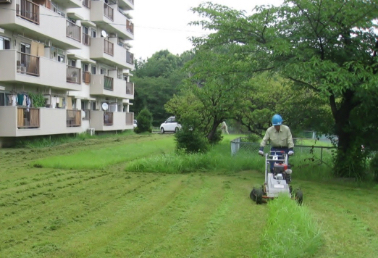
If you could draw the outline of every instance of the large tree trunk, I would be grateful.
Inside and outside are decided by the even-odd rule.
[[[359,133],[350,122],[351,111],[359,104],[354,101],[354,91],[348,90],[343,93],[343,99],[341,104],[337,107],[334,95],[330,95],[330,103],[335,122],[335,130],[338,137],[337,150],[334,165],[334,171],[336,176],[343,177],[361,178],[364,173],[364,160],[361,151],[361,143],[358,142],[358,135]]]

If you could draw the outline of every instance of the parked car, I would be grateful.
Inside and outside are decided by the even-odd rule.
[[[161,133],[170,132],[177,132],[181,129],[181,125],[176,121],[175,116],[171,116],[164,122],[160,125],[160,129]]]
[[[134,119],[133,124],[133,128],[136,128],[137,126],[137,121],[138,120]]]

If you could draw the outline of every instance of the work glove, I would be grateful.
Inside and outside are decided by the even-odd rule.
[[[288,154],[290,156],[294,155],[294,153],[293,149],[289,149]]]
[[[258,152],[259,155],[263,156],[264,155],[263,148],[264,147],[260,147],[259,151]]]

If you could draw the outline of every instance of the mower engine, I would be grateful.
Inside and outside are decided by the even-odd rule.
[[[273,168],[273,174],[275,179],[280,180],[286,180],[286,181],[288,185],[291,181],[291,175],[292,171],[287,164],[281,163],[274,163]]]

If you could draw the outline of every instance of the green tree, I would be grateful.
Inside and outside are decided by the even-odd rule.
[[[281,76],[294,82],[295,87],[310,90],[321,98],[326,97],[331,110],[333,119],[333,130],[329,132],[338,134],[338,148],[335,164],[335,175],[346,177],[363,177],[363,160],[360,156],[360,140],[366,127],[377,127],[377,121],[370,125],[368,120],[356,120],[354,114],[360,107],[372,105],[375,97],[368,93],[375,92],[377,87],[377,76],[378,68],[376,54],[378,46],[373,21],[378,15],[378,0],[363,1],[359,0],[340,1],[328,0],[294,0],[285,2],[279,7],[263,6],[256,8],[251,15],[222,6],[209,3],[203,4],[192,10],[207,19],[195,23],[215,32],[203,38],[194,38],[193,42],[198,49],[209,50],[221,45],[232,46],[233,56],[244,62],[250,59],[249,65],[244,67],[246,72],[252,74],[264,71],[278,72]]]
[[[154,120],[152,125],[157,126],[166,119],[169,115],[164,108],[164,104],[178,92],[179,85],[185,76],[185,72],[181,69],[186,61],[190,60],[191,56],[190,52],[185,52],[180,56],[176,56],[165,50],[156,52],[148,61],[142,60],[136,62],[135,76],[133,77],[133,81],[135,84],[135,89],[134,104],[130,109],[137,114],[145,107],[147,107],[153,115]]]
[[[139,113],[137,117],[138,124],[136,128],[135,127],[135,132],[139,133],[146,132],[152,132],[151,128],[152,124],[152,115],[150,111],[146,108],[143,108]]]

